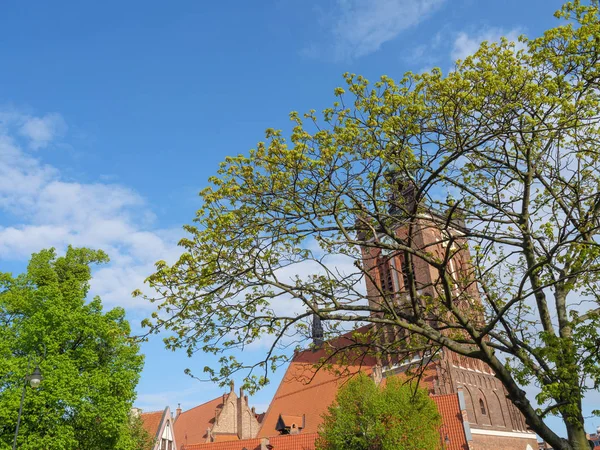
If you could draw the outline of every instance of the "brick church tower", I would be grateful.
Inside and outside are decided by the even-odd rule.
[[[392,356],[381,361],[383,377],[395,375],[404,372],[415,365],[424,362],[427,368],[428,380],[432,395],[457,393],[464,398],[465,419],[469,424],[472,438],[470,447],[475,450],[505,449],[510,450],[526,450],[537,448],[536,436],[528,428],[522,415],[507,397],[505,389],[487,365],[481,361],[459,355],[444,348],[433,356],[414,357],[410,360]],[[464,237],[465,225],[463,220],[450,220],[443,214],[429,210],[423,213],[415,214],[416,218],[403,223],[400,216],[397,221],[396,236],[416,250],[422,250],[442,258],[447,254],[453,254],[447,265],[447,269],[454,282],[452,292],[454,304],[472,311],[472,320],[478,320],[482,313],[481,302],[470,262],[471,256]],[[404,254],[388,252],[382,249],[364,247],[362,251],[364,267],[370,275],[367,279],[367,295],[371,306],[381,306],[384,297],[400,308],[409,301],[405,290],[410,281]],[[418,294],[433,297],[438,297],[439,275],[436,269],[421,259],[413,257],[412,261],[415,284]],[[405,342],[406,335],[403,330],[380,329],[378,336],[389,344],[393,340]],[[405,197],[405,206],[417,208],[412,199],[415,189],[410,184],[401,192]]]

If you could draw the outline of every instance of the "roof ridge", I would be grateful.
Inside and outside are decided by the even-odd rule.
[[[456,393],[451,393],[447,394],[432,394],[428,395],[432,398],[447,397],[457,397],[458,394]]]
[[[342,377],[338,378],[336,378],[328,380],[313,384],[309,383],[302,386],[305,386],[301,389],[298,389],[292,392],[287,393],[277,397],[274,397],[273,400],[277,398],[284,398],[288,396],[296,394],[299,392],[303,391],[320,386],[330,383],[336,382],[340,380]]]
[[[206,405],[216,400],[218,400],[222,398],[224,394],[205,402],[180,413],[183,414],[184,414],[195,409]]]

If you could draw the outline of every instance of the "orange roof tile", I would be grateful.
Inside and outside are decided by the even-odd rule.
[[[316,433],[305,434],[277,436],[268,438],[273,450],[315,450],[315,442],[317,437]],[[256,438],[232,442],[218,443],[208,443],[183,446],[183,450],[240,450],[244,449],[251,450],[260,450],[261,439]]]
[[[374,358],[368,357],[360,361],[359,365],[350,366],[342,373],[336,372],[336,368],[342,370],[334,365],[330,370],[321,369],[315,372],[315,365],[324,354],[323,350],[314,351],[308,350],[296,354],[289,366],[278,388],[262,422],[258,437],[271,437],[276,438],[278,434],[276,427],[280,414],[287,425],[286,417],[295,416],[300,419],[304,415],[304,428],[301,435],[305,434],[316,433],[322,421],[322,416],[335,399],[338,389],[352,376],[361,371],[370,375],[375,364]],[[432,396],[438,406],[443,422],[441,431],[443,438],[448,434],[448,450],[465,450],[467,444],[457,394]],[[426,368],[419,382],[431,391],[435,377],[435,368]],[[395,376],[405,376],[405,374],[399,374]]]
[[[313,433],[318,431],[318,427],[322,421],[322,416],[326,411],[328,407],[335,399],[338,389],[351,376],[361,371],[370,372],[371,367],[349,366],[347,371],[341,376],[333,370],[327,370],[323,369],[315,372],[313,364],[297,362],[292,362],[288,368],[263,419],[258,437],[268,437],[278,435],[276,425],[280,414],[288,416],[305,416],[303,433]]]
[[[181,450],[240,450],[244,448],[248,450],[255,450],[256,448],[260,449],[260,439],[256,438],[248,439],[235,441],[223,442],[202,443],[198,444],[193,444],[181,446]]]
[[[140,418],[141,416],[143,427],[153,439],[158,435],[160,425],[165,411],[162,411],[156,411],[141,413]]]
[[[462,417],[459,405],[458,394],[449,394],[447,395],[432,395],[431,397],[435,402],[442,417],[443,423],[440,429],[441,438],[445,443],[447,450],[468,450],[468,445],[466,439]],[[446,441],[446,435],[448,439]]]
[[[308,434],[302,433],[301,434],[280,436],[269,438],[269,444],[273,446],[273,450],[315,450],[315,442],[317,437],[317,433],[312,433]]]
[[[217,398],[183,412],[177,417],[174,425],[175,437],[176,441],[179,446],[183,444],[192,444],[204,442],[207,437],[207,429],[213,426],[215,418],[215,410],[223,406],[223,395]]]
[[[311,349],[299,352],[295,354],[286,372],[262,421],[258,437],[278,436],[276,426],[280,415],[304,417],[304,427],[302,434],[317,432],[322,420],[321,416],[326,412],[327,408],[334,400],[338,390],[350,377],[360,372],[370,373],[377,362],[374,357],[367,354],[359,339],[354,339],[354,333],[366,334],[372,326],[368,325],[347,333],[337,338],[328,341],[319,349]],[[339,358],[343,358],[343,363],[338,366],[334,364],[328,369],[315,370],[315,364],[321,363],[324,358],[330,358],[329,363],[334,363]],[[337,353],[331,358],[332,351]]]
[[[239,440],[238,434],[234,433],[215,433],[214,436],[214,442],[224,442],[235,441]]]

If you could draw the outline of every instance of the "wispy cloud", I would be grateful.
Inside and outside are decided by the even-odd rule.
[[[55,138],[63,135],[66,131],[67,127],[66,123],[60,114],[52,113],[41,117],[25,117],[19,131],[21,135],[29,139],[29,146],[34,149],[39,149],[44,147]]]
[[[518,42],[518,36],[524,32],[521,28],[516,28],[508,30],[496,27],[487,27],[471,33],[461,32],[455,38],[451,52],[451,56],[452,60],[463,59],[476,52],[483,41],[494,42],[499,42],[503,36],[510,40],[516,42],[516,49],[524,48],[522,44]]]
[[[132,299],[131,292],[136,288],[142,287],[144,278],[152,272],[154,262],[159,259],[174,260],[179,252],[176,244],[178,231],[160,230],[153,226],[153,214],[143,197],[128,187],[115,183],[81,183],[64,179],[59,168],[44,164],[40,154],[27,151],[52,145],[67,128],[61,116],[55,113],[38,117],[0,109],[0,214],[10,219],[10,224],[0,224],[0,259],[25,262],[32,253],[44,248],[55,247],[60,252],[70,245],[105,249],[111,258],[111,264],[96,270],[92,285],[92,293],[100,295],[106,303],[136,309],[150,306],[139,299]]]
[[[324,21],[324,26],[328,28],[332,41],[328,53],[332,53],[335,60],[345,60],[362,57],[377,51],[385,43],[394,39],[403,31],[418,24],[439,8],[446,0],[337,0],[334,9],[328,13],[328,18]],[[313,43],[304,49],[302,53],[308,56],[322,55],[327,44],[317,45]]]

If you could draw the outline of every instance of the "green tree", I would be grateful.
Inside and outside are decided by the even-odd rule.
[[[455,70],[445,76],[437,69],[421,74],[408,73],[397,82],[385,76],[372,85],[363,77],[347,74],[347,89],[336,88],[336,102],[321,115],[291,113],[294,126],[288,143],[281,131],[267,129],[266,139],[248,154],[227,158],[202,194],[203,204],[181,244],[185,252],[172,267],[160,261],[149,281],[161,311],[145,322],[152,330],[171,329],[167,347],[216,353],[234,352],[267,335],[275,337],[263,360],[251,361],[246,353],[226,355],[205,371],[215,380],[225,380],[235,371],[261,369],[248,375],[248,383],[257,388],[268,382],[269,370],[287,356],[282,346],[293,332],[304,332],[313,313],[329,324],[330,337],[341,329],[335,325],[371,323],[407,339],[372,351],[394,353],[402,358],[411,352],[436,352],[444,349],[485,362],[494,372],[529,426],[556,449],[586,449],[582,400],[586,391],[600,387],[600,247],[599,243],[600,211],[600,27],[598,1],[566,3],[556,16],[564,22],[535,39],[521,38],[521,49],[504,39],[499,44],[483,42],[476,54],[456,63]],[[364,262],[365,253],[403,257],[404,290],[400,295],[380,289],[378,296],[365,296],[364,281],[379,285]],[[431,222],[445,232],[441,254],[417,241],[418,229]],[[543,421],[550,413],[561,417],[568,431],[565,440]],[[453,264],[456,253],[469,244],[472,257],[458,272]],[[429,287],[417,284],[414,266],[434,275]],[[540,392],[534,400],[522,388],[534,384]],[[335,261],[349,262],[342,269],[330,264]]]
[[[339,390],[335,401],[324,415],[316,446],[318,450],[410,450],[435,449],[440,447],[440,433],[441,419],[434,401],[428,396],[427,391],[402,382],[399,378],[388,378],[384,388],[379,387],[368,375],[360,374],[349,381]]]
[[[16,277],[6,273],[0,275],[0,448],[10,448],[15,430],[24,377],[33,369],[33,365],[39,365],[44,379],[38,389],[27,388],[17,447],[23,449],[111,449],[134,450],[128,426],[128,414],[135,396],[135,389],[143,363],[143,357],[139,353],[139,346],[130,339],[130,329],[122,308],[116,308],[104,313],[99,297],[86,301],[91,275],[90,265],[109,261],[107,256],[103,251],[69,248],[64,256],[58,258],[54,250],[44,250],[32,256],[26,272]]]
[[[143,425],[143,421],[139,415],[137,416],[131,416],[128,423],[127,435],[129,436],[130,442],[125,448],[129,450],[153,450],[154,444],[154,436],[150,435]]]

